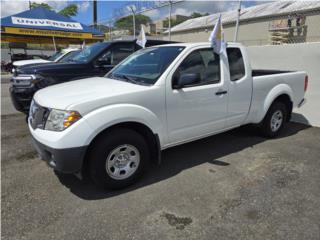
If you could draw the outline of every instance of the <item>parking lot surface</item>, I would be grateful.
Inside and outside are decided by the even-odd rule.
[[[320,129],[296,123],[290,123],[287,130],[278,139],[268,140],[257,136],[254,128],[244,127],[222,134],[170,149],[164,152],[161,166],[154,166],[137,184],[122,191],[103,191],[89,182],[82,182],[73,176],[57,175],[40,160],[31,146],[29,133],[22,113],[2,116],[2,239],[158,239],[300,239],[320,239],[320,233],[320,153],[319,149]]]
[[[1,82],[2,80],[0,87],[1,85],[1,115],[6,115],[19,113],[17,112],[12,103],[9,90],[10,86],[9,79],[10,81],[10,76],[4,76],[6,77],[1,76]]]

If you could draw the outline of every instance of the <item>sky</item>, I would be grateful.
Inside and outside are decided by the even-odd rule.
[[[186,15],[190,15],[192,12],[209,13],[214,13],[222,11],[237,9],[238,1],[199,1],[183,1],[173,5],[172,14]],[[141,2],[143,1],[107,1],[98,0],[97,4],[98,14],[98,22],[102,23],[106,23],[112,19],[114,19],[124,15],[129,15],[127,6],[132,6],[133,4],[137,6],[137,8],[144,9],[149,7],[156,3],[155,1]],[[93,18],[93,5],[92,1],[75,1],[71,0],[65,1],[58,0],[54,1],[50,0],[30,0],[33,2],[37,2],[39,3],[44,2],[50,5],[54,10],[59,11],[69,4],[73,3],[78,5],[78,15],[71,18],[85,24],[92,24]],[[29,9],[29,0],[1,0],[1,17],[9,16]],[[168,7],[164,7],[145,12],[143,14],[147,15],[153,20],[158,20],[167,17],[169,12]],[[263,2],[260,1],[242,1],[242,6],[245,7],[252,6]]]

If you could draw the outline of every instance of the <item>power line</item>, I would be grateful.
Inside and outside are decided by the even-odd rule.
[[[151,11],[165,7],[179,3],[186,1],[184,0],[177,0],[175,1],[132,1],[128,3],[124,6],[120,8],[115,9],[114,12],[113,16],[108,18],[102,19],[99,22],[103,24],[105,22],[107,23],[111,21],[115,21],[118,19],[129,16],[133,13],[130,11],[128,11],[127,7],[130,6],[135,8],[135,14],[141,14],[145,12]]]

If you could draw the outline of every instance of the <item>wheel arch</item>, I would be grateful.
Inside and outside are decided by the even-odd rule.
[[[89,144],[87,149],[82,167],[83,171],[85,172],[88,167],[90,160],[89,158],[90,152],[93,148],[94,145],[103,135],[109,131],[119,128],[124,128],[133,130],[138,133],[142,135],[145,139],[149,147],[151,156],[150,155],[151,162],[155,164],[159,164],[160,163],[161,155],[161,151],[160,140],[158,134],[153,132],[150,127],[142,123],[133,121],[128,121],[124,122],[121,122],[107,127],[102,130],[94,136],[94,137]]]
[[[293,107],[293,103],[291,99],[288,94],[282,94],[280,95],[276,98],[274,100],[270,106],[275,102],[280,102],[284,103],[287,109],[287,116],[286,120],[287,122],[290,121]]]
[[[263,120],[273,103],[277,101],[280,102],[284,103],[286,107],[288,112],[286,121],[290,120],[293,107],[293,102],[292,98],[293,94],[292,89],[286,84],[282,84],[278,85],[270,91],[265,100],[263,108],[263,115],[262,120]]]

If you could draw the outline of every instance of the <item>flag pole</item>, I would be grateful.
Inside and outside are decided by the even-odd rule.
[[[56,41],[55,43],[55,38],[56,37],[52,36],[54,48],[55,52],[57,52]]]
[[[238,35],[239,23],[241,8],[241,0],[239,0],[238,10],[236,11],[238,11],[237,16],[236,26],[235,29],[234,42],[237,42]]]
[[[171,22],[172,8],[172,0],[169,0],[169,5],[170,3],[169,10],[169,15],[168,24],[169,26],[168,25],[169,31],[169,41],[171,41]]]
[[[136,25],[135,27],[136,23],[135,16],[135,11],[134,6],[129,6],[130,11],[131,9],[133,20],[133,39],[135,39],[136,35]]]

